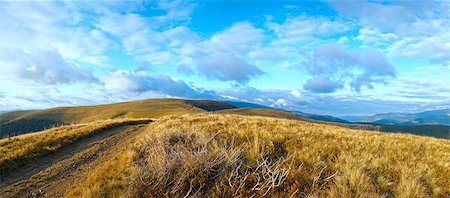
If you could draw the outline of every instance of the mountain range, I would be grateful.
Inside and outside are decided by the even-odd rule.
[[[364,118],[359,122],[368,122],[382,124],[386,124],[402,126],[425,125],[437,125],[441,124],[446,125],[450,125],[450,109],[444,109],[440,110],[435,110],[427,111],[416,113],[388,113],[378,114]]]
[[[346,120],[339,118],[328,115],[324,115],[316,114],[306,113],[299,111],[290,111],[290,113],[291,113],[300,117],[301,117],[314,120],[323,121],[333,122],[344,123],[348,124],[352,122],[350,122]]]

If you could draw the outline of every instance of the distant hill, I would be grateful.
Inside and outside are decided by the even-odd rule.
[[[376,131],[394,133],[406,133],[424,136],[436,137],[439,138],[450,139],[450,126],[444,125],[425,125],[403,126],[389,125],[385,124],[369,123],[365,123],[359,122],[351,123],[347,121],[340,119],[334,119],[336,117],[311,114],[304,114],[296,115],[291,112],[287,112],[282,110],[273,109],[251,108],[236,108],[234,109],[229,109],[216,111],[215,113],[220,114],[244,115],[247,116],[259,116],[277,118],[289,119],[306,121],[314,123],[331,125],[345,127],[354,129],[358,129]]]
[[[386,197],[409,195],[413,197],[448,197],[450,190],[448,183],[450,152],[450,141],[404,134],[392,134],[350,129],[337,126],[286,119],[279,119],[256,116],[249,116],[210,114],[189,115],[165,117],[152,123],[133,144],[124,148],[96,167],[81,180],[74,182],[74,188],[67,192],[68,197],[85,197],[106,194],[110,197],[160,197],[166,195],[177,197],[188,195],[195,197]],[[10,185],[11,191],[18,189],[17,185]],[[80,173],[75,169],[70,175]],[[30,185],[31,189],[38,188]],[[231,112],[236,110],[223,110]],[[173,181],[178,182],[175,186]]]
[[[380,131],[385,132],[408,133],[418,135],[426,136],[430,136],[440,138],[450,139],[450,126],[448,125],[425,125],[405,126],[386,125],[382,125],[380,129]]]
[[[309,119],[321,121],[334,122],[349,124],[350,122],[346,120],[345,120],[335,117],[327,115],[323,115],[315,114],[306,113],[298,111],[291,111],[289,112],[300,117]]]
[[[368,117],[370,116],[341,116],[338,118],[352,122],[359,122],[367,118]]]
[[[43,130],[54,126],[73,123],[82,123],[117,118],[159,118],[160,116],[221,110],[226,109],[237,108],[227,103],[218,101],[202,100],[193,100],[171,99],[163,98],[165,99],[151,99],[129,102],[92,106],[66,107],[61,107],[41,110],[17,111],[5,113],[0,115],[0,138],[13,135]]]
[[[38,131],[56,126],[74,123],[85,123],[94,121],[118,118],[159,118],[166,115],[176,115],[190,113],[210,112],[213,111],[219,114],[228,114],[269,117],[302,120],[311,122],[343,126],[351,128],[389,132],[394,132],[409,133],[436,137],[450,139],[449,132],[449,126],[424,124],[414,125],[410,123],[427,123],[431,120],[438,121],[432,123],[440,123],[446,120],[445,111],[429,111],[416,114],[379,114],[371,117],[375,122],[352,122],[331,116],[306,113],[298,111],[287,111],[256,104],[244,102],[240,102],[201,100],[194,100],[172,99],[165,98],[163,99],[151,99],[136,101],[93,106],[66,107],[62,107],[40,110],[26,110],[7,112],[0,115],[0,138],[31,132]],[[407,120],[415,116],[417,121],[412,122]]]
[[[322,115],[316,114],[306,113],[299,111],[286,111],[290,114],[292,114],[302,118],[304,118],[312,120],[322,121],[331,122],[346,123],[350,123],[349,121],[339,118],[327,115]],[[262,105],[251,103],[246,102],[228,101],[224,101],[227,103],[239,108],[252,108],[271,109],[275,109],[273,108]],[[238,110],[235,112],[238,112],[243,113],[243,112]],[[279,110],[281,111],[285,111],[285,110]]]
[[[442,110],[436,110],[428,111],[417,113],[391,113],[377,114],[373,116],[370,116],[362,120],[362,122],[369,122],[381,124],[397,125],[401,126],[424,125],[450,125],[450,109],[444,109]]]
[[[300,120],[302,119],[297,116],[292,114],[281,110],[272,109],[256,108],[238,108],[234,109],[229,109],[217,111],[214,113],[223,114],[243,115],[250,116],[258,116],[269,117],[278,118],[291,119]]]
[[[12,120],[27,114],[30,113],[37,111],[35,110],[20,110],[18,111],[5,112],[1,114],[0,115],[0,124],[4,122]]]
[[[220,101],[204,100],[185,100],[184,103],[191,105],[198,108],[202,109],[206,111],[215,111],[227,109],[233,109],[237,107],[225,102]]]
[[[269,109],[273,109],[273,108],[266,106],[258,104],[245,102],[233,101],[223,101],[233,106],[240,108],[258,108]]]
[[[354,129],[371,130],[384,132],[397,133],[406,133],[424,136],[428,136],[447,139],[450,139],[450,125],[417,125],[407,126],[391,125],[385,124],[369,123],[355,122],[357,123],[346,124],[346,126]]]

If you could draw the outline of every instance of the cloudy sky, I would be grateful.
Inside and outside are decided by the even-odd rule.
[[[267,1],[260,3],[253,1],[134,1],[124,2],[116,1],[102,2],[76,1],[0,2],[0,110],[34,109],[58,106],[99,104],[158,97],[167,97],[247,101],[279,108],[339,116],[344,115],[365,115],[384,112],[414,112],[432,109],[450,108],[450,2],[416,1],[372,1],[368,2],[356,1],[307,2],[295,1]]]

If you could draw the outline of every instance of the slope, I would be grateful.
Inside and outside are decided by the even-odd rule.
[[[298,120],[302,119],[290,113],[284,111],[273,109],[252,108],[237,108],[235,109],[229,109],[217,111],[214,113],[221,114],[232,114],[237,115],[256,116],[260,116],[277,118],[294,119]]]
[[[297,115],[297,116],[309,119],[320,121],[332,122],[343,123],[347,124],[350,123],[349,121],[345,120],[335,117],[327,115],[323,115],[307,113],[302,112],[298,111],[291,111],[290,113]]]
[[[266,106],[258,104],[246,102],[234,101],[223,101],[233,106],[240,108],[258,108],[269,109],[273,109],[273,108]]]
[[[75,123],[83,123],[101,120],[120,118],[158,118],[166,115],[192,113],[234,108],[235,107],[226,103],[217,101],[170,99],[151,99],[129,102],[92,106],[66,107],[61,107],[42,110],[24,111],[11,112],[0,115],[0,138],[30,132],[37,131],[59,125]]]
[[[447,197],[450,193],[450,164],[450,141],[405,134],[393,134],[350,129],[337,126],[286,119],[279,119],[257,116],[248,116],[213,114],[189,114],[178,116],[166,116],[149,125],[146,131],[136,136],[136,142],[125,152],[117,153],[113,158],[90,173],[83,182],[78,183],[65,195],[72,197],[154,197],[162,196],[177,197],[185,196],[242,197],[259,196],[278,197]]]
[[[322,121],[329,122],[346,123],[346,124],[350,123],[350,122],[344,119],[339,118],[327,115],[323,115],[317,114],[307,113],[299,111],[286,111],[299,117],[311,120]],[[234,106],[238,108],[266,109],[270,109],[277,110],[277,109],[257,104],[245,102],[231,101],[225,101],[225,102]],[[286,110],[278,109],[280,111],[284,111]],[[271,116],[273,117],[277,117],[276,114],[275,116]],[[252,115],[255,113],[249,113]]]
[[[78,140],[52,152],[41,156],[33,160],[33,163],[28,163],[7,173],[3,172],[1,177],[7,179],[0,182],[0,197],[61,197],[78,182],[82,182],[86,175],[98,166],[111,159],[113,155],[121,152],[130,145],[135,136],[142,131],[143,127],[148,120],[142,120],[131,125],[126,123],[114,126],[104,130],[99,131],[92,135]],[[28,143],[22,139],[28,139],[30,134],[17,136],[18,142],[26,145]],[[53,131],[44,131],[39,133],[33,134],[33,136],[46,136]],[[70,129],[64,132],[71,133]],[[124,122],[114,122],[118,124]],[[5,147],[3,144],[0,148]]]

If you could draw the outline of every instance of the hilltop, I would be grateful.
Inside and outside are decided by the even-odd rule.
[[[221,114],[232,114],[237,115],[256,116],[260,116],[276,118],[280,118],[291,119],[299,120],[303,119],[293,114],[283,111],[274,109],[256,108],[237,108],[235,109],[229,109],[217,111],[214,113]]]
[[[41,110],[19,111],[9,112],[0,115],[0,138],[24,133],[37,131],[56,126],[67,124],[84,123],[103,120],[122,118],[158,118],[167,115],[175,115],[189,113],[195,113],[235,108],[235,107],[225,102],[205,100],[195,100],[169,99],[166,98],[162,99],[151,99],[128,102],[92,106],[62,107]]]
[[[309,119],[321,121],[334,122],[347,124],[352,123],[346,120],[335,117],[328,115],[323,115],[307,113],[302,112],[298,111],[290,111],[290,113],[294,114],[301,117]]]
[[[328,115],[323,115],[308,113],[303,112],[299,111],[290,111],[269,107],[262,105],[245,102],[229,101],[225,101],[225,102],[234,106],[238,108],[243,108],[250,109],[248,108],[255,109],[267,109],[283,111],[287,112],[287,113],[295,115],[297,117],[305,118],[305,119],[321,121],[330,122],[345,123],[347,124],[352,122],[349,122],[349,121]],[[262,112],[266,112],[264,111],[262,110]],[[271,110],[267,111],[270,112],[270,111]]]

